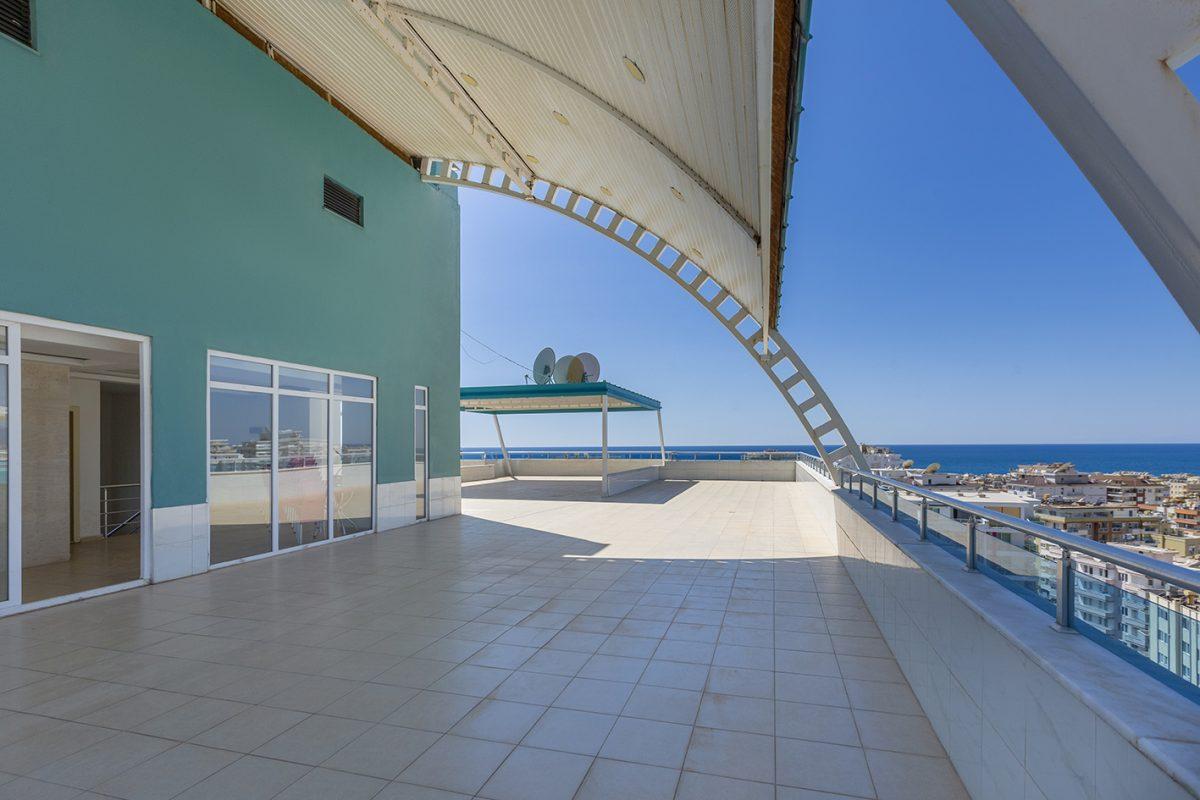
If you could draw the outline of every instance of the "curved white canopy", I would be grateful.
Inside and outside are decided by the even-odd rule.
[[[777,301],[777,259],[791,117],[798,77],[794,48],[802,46],[804,36],[794,36],[796,4],[771,0],[571,0],[508,0],[499,4],[474,0],[220,0],[208,3],[250,30],[390,144],[405,154],[494,164],[524,186],[535,176],[598,198],[677,247],[723,285],[760,322],[766,321]],[[760,251],[763,238],[775,244]]]

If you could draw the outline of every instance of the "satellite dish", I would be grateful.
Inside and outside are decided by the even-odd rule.
[[[578,357],[582,363],[583,369],[583,382],[596,382],[600,380],[600,364],[596,356],[588,352],[580,353]]]
[[[553,375],[554,382],[559,384],[572,383],[578,383],[582,381],[583,370],[583,366],[578,357],[571,355],[567,355],[559,358],[555,364]]]
[[[567,355],[557,359],[553,371],[553,379],[554,383],[566,383],[568,371],[570,363],[574,356]]]
[[[567,383],[581,383],[585,381],[585,375],[584,364],[578,356],[572,358],[569,364],[567,374]]]
[[[556,360],[555,354],[552,348],[546,347],[541,350],[534,361],[533,370],[533,378],[536,384],[546,384],[550,382],[553,376]]]

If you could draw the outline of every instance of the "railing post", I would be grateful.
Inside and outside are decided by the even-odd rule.
[[[872,479],[872,508],[878,508],[878,480]]]
[[[899,509],[899,489],[894,487],[893,488],[893,493],[891,513],[891,519],[894,521],[898,521]]]
[[[968,524],[966,548],[965,568],[969,571],[976,571],[977,540],[977,520],[973,515],[969,520]]]
[[[920,502],[919,523],[919,539],[923,541],[927,539],[928,511],[928,502],[927,498],[922,497]]]
[[[858,476],[858,499],[861,500],[864,498],[864,493],[863,484],[864,478],[860,473]]]
[[[1068,629],[1072,628],[1073,610],[1073,600],[1072,559],[1069,550],[1064,548],[1057,566],[1057,589],[1056,622],[1060,629]]]

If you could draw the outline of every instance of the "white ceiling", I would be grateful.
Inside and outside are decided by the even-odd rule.
[[[107,377],[125,379],[136,379],[139,374],[139,345],[137,341],[27,323],[21,326],[21,354],[26,360],[43,361],[68,365],[73,376],[91,376],[97,379]]]
[[[760,209],[753,0],[507,0],[503,3],[464,0],[398,0],[389,7],[388,32],[403,37],[409,24],[494,129],[539,176],[600,200],[687,253],[730,291],[756,318],[762,318],[764,269],[755,244]],[[497,160],[414,75],[391,45],[364,18],[362,0],[219,0],[229,10],[400,149],[414,156],[440,157],[495,164]],[[638,81],[625,66],[625,56],[640,66],[646,81]],[[564,115],[569,125],[556,120],[554,111]]]

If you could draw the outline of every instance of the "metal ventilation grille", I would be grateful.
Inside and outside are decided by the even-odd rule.
[[[324,207],[333,212],[358,225],[363,226],[362,211],[363,198],[325,176],[324,183]],[[9,0],[0,0],[1,4]]]
[[[30,47],[33,46],[31,0],[0,0],[0,33],[16,40]]]

